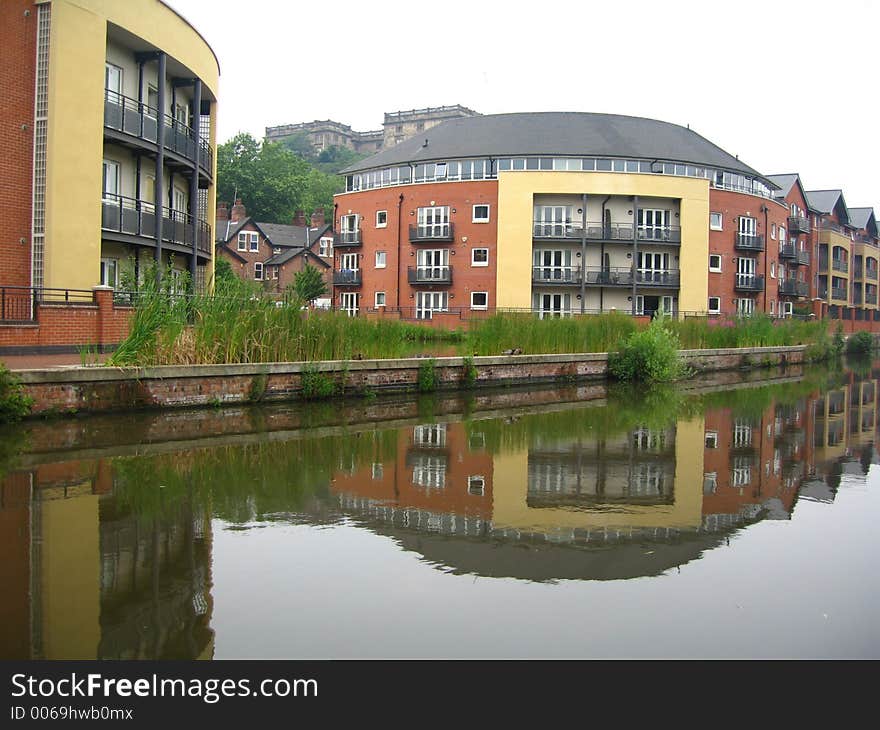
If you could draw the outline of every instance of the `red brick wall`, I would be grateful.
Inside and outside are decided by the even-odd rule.
[[[3,161],[3,172],[0,176],[0,198],[3,202],[3,211],[0,217],[0,284],[30,286],[31,231],[34,101],[37,12],[33,0],[4,0],[0,5],[0,46],[4,53],[0,67],[0,96],[3,100],[3,112],[0,124],[0,151]]]

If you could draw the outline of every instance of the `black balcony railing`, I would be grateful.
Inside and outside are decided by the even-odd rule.
[[[156,144],[158,140],[158,126],[160,116],[165,126],[165,147],[191,161],[195,159],[196,142],[194,130],[166,114],[159,115],[158,110],[136,100],[105,89],[104,116],[104,127]],[[210,176],[213,171],[213,150],[206,139],[199,138],[199,166]]]
[[[362,283],[362,273],[360,269],[343,269],[341,270],[334,270],[333,275],[333,284],[337,286],[360,286]]]
[[[358,247],[362,245],[362,238],[360,230],[355,230],[351,231],[344,231],[334,234],[334,246],[337,248],[347,248]]]
[[[443,224],[411,225],[409,228],[409,239],[411,243],[432,242],[451,242],[454,238],[454,227],[452,223],[441,223]]]
[[[863,268],[861,264],[855,263],[853,266],[852,278],[855,280],[861,280],[863,277]]]
[[[585,284],[593,286],[633,286],[633,271],[629,268],[586,267],[585,276]],[[680,284],[680,273],[678,269],[655,270],[642,269],[635,272],[636,284],[642,287],[677,288]]]
[[[877,305],[878,301],[878,296],[877,291],[866,291],[865,296],[865,304],[873,305]]]
[[[862,303],[863,296],[861,287],[855,287],[852,291],[852,304],[859,307]]]
[[[780,246],[779,254],[780,258],[787,259],[796,259],[797,253],[795,245],[791,243],[787,243]]]
[[[820,252],[818,259],[817,271],[822,272],[827,272],[829,267],[829,260],[827,254],[824,255]]]
[[[157,219],[156,206],[145,201],[119,196],[105,196],[102,202],[102,230],[150,239],[155,239]],[[163,226],[162,233],[162,241],[192,248],[193,232],[192,218],[189,214],[166,207],[162,207]],[[209,257],[213,254],[213,243],[210,226],[200,218],[196,223],[195,233],[198,251]]]
[[[534,266],[532,273],[532,279],[533,283],[549,285],[561,285],[580,284],[582,280],[582,272],[581,267],[571,266]]]
[[[736,273],[735,288],[737,291],[752,292],[760,292],[764,290],[764,277],[752,274],[746,274]]]
[[[804,250],[800,250],[797,254],[796,263],[799,265],[803,265],[808,266],[810,262],[810,253]]]
[[[844,287],[831,287],[831,295],[832,299],[843,301],[847,301],[847,289]]]
[[[740,233],[736,233],[735,248],[739,250],[756,251],[764,251],[764,238],[762,235],[754,234]]]
[[[832,259],[832,266],[833,270],[838,271],[843,273],[847,273],[849,268],[847,261],[839,259]]]
[[[788,225],[789,233],[797,235],[802,233],[809,234],[811,230],[809,218],[801,216],[788,216]]]
[[[800,281],[793,279],[779,280],[779,294],[786,296],[795,296],[804,297],[809,295],[809,283]]]
[[[540,221],[533,221],[533,238],[538,239],[552,239],[581,240],[585,238],[592,241],[620,241],[632,243],[633,238],[633,228],[631,223],[572,222],[562,223],[551,223]],[[681,228],[676,226],[638,226],[638,242],[645,243],[668,244],[681,244]]]
[[[866,267],[865,272],[865,278],[873,280],[878,280],[878,269],[871,267]]]
[[[452,284],[452,266],[418,266],[416,267],[408,267],[408,282],[411,284]]]
[[[0,321],[7,324],[20,323],[32,323],[38,321],[38,305],[85,306],[91,306],[95,304],[94,293],[91,291],[26,287],[22,286],[2,286],[0,290]]]

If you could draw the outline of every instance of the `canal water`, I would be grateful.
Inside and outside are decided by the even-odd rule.
[[[880,572],[876,567],[880,487],[876,453],[879,363],[857,362],[843,368],[762,372],[762,382],[733,376],[645,393],[591,386],[365,400],[352,403],[148,412],[29,423],[0,435],[2,567],[0,571],[0,658],[117,658],[880,657]]]

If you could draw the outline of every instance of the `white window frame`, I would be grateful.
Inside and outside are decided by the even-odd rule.
[[[709,271],[712,272],[718,273],[722,272],[722,264],[723,258],[721,254],[709,254]],[[718,266],[713,268],[712,263],[712,259],[717,257],[718,261]]]
[[[488,291],[471,291],[471,310],[481,310],[483,311],[488,310]],[[475,295],[485,295],[485,304],[481,305],[474,304],[474,299]]]
[[[386,306],[386,293],[383,291],[376,291],[374,298],[374,306],[377,308]]]
[[[105,61],[105,99],[113,103],[122,105],[123,101],[122,99],[124,86],[124,72],[123,68],[109,62]],[[111,70],[117,74],[118,80],[118,88],[110,88],[109,84],[111,74]]]
[[[710,449],[718,449],[718,431],[705,431],[705,448]]]
[[[387,267],[387,251],[375,251],[375,269],[383,269]]]
[[[387,228],[387,210],[376,211],[376,228]],[[383,218],[380,221],[380,215]]]
[[[239,251],[246,252],[248,247],[248,232],[243,231],[238,233],[237,242],[237,250]]]
[[[119,266],[119,259],[110,257],[102,257],[100,261],[100,284],[103,286],[112,286],[114,289],[118,288]],[[108,281],[107,272],[112,269],[113,275],[113,281]]]
[[[323,237],[319,239],[319,256],[325,258],[329,258],[333,256],[333,239],[329,237]]]
[[[468,494],[471,496],[485,496],[485,475],[468,475]]]
[[[776,223],[771,223],[770,236],[770,238],[775,240],[777,236],[777,227]]]
[[[263,279],[264,271],[263,262],[255,262],[254,267],[254,279],[258,281],[262,281]]]
[[[102,165],[102,197],[105,202],[110,202],[116,205],[120,205],[121,189],[121,166],[119,162],[104,158]],[[108,190],[108,170],[114,170],[115,190]]]
[[[718,231],[723,230],[723,214],[716,212],[710,212],[710,230],[714,230]],[[717,225],[713,223],[713,216],[717,216],[718,221]]]
[[[249,252],[259,252],[259,232],[248,232],[249,236]]]
[[[776,262],[772,261],[770,263],[770,267],[769,271],[770,275],[770,278],[776,278]]]
[[[490,220],[490,204],[474,204],[472,210],[472,223],[488,223]],[[477,212],[477,208],[485,208],[485,217],[478,217]]]
[[[472,267],[488,267],[489,263],[489,249],[486,247],[480,247],[472,249],[471,264]],[[475,255],[477,251],[486,251],[486,261],[482,262],[475,260]]]
[[[709,297],[707,304],[707,312],[714,314],[720,313],[721,309],[721,297]],[[717,304],[716,308],[712,308],[712,300],[716,300]]]

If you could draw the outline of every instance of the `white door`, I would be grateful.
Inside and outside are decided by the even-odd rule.
[[[650,209],[638,209],[638,226],[639,236],[640,240],[659,241],[668,240],[670,214],[670,210]]]
[[[105,96],[106,100],[116,104],[123,104],[122,89],[122,68],[106,62],[105,67]]]
[[[564,237],[567,229],[571,222],[571,211],[573,209],[569,206],[537,206],[534,212],[535,216],[534,235],[548,237]]]
[[[737,284],[741,286],[749,286],[753,284],[755,279],[756,263],[756,259],[744,257],[739,257],[737,261]]]
[[[640,280],[644,282],[661,283],[664,281],[664,275],[668,280],[669,258],[669,253],[651,253],[639,252],[638,257],[638,268],[641,275]]]
[[[417,250],[417,262],[418,276],[420,281],[440,280],[448,279],[449,249],[429,250]]]
[[[757,222],[755,218],[741,216],[738,220],[738,232],[742,237],[753,238],[756,236],[756,226]]]
[[[417,309],[416,313],[417,319],[431,319],[434,311],[447,311],[448,307],[448,294],[445,292],[417,292]]]
[[[449,233],[449,206],[436,206],[434,207],[418,208],[418,225],[420,237],[433,238],[439,238],[446,237]]]
[[[533,252],[533,263],[537,280],[545,281],[572,281],[571,250],[544,250],[540,249]]]
[[[341,295],[341,308],[348,316],[353,317],[358,315],[359,307],[359,293],[355,292],[343,292]]]
[[[535,294],[533,304],[539,315],[539,319],[554,317],[561,317],[570,314],[570,294],[559,294],[541,293]]]
[[[104,201],[118,205],[120,202],[119,198],[120,190],[120,168],[118,162],[107,160],[103,160],[103,177],[102,181],[103,189],[103,197]]]

